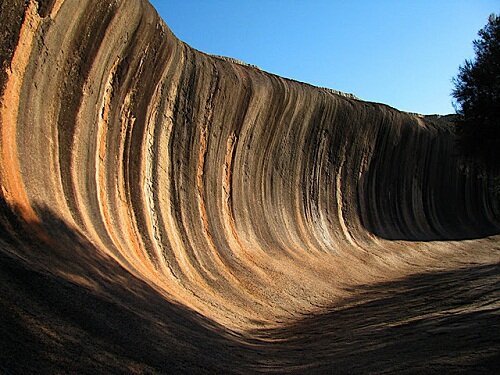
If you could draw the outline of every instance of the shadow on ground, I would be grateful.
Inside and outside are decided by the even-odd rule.
[[[401,280],[377,285],[354,291],[356,297],[337,304],[324,313],[306,317],[283,328],[254,332],[259,339],[271,341],[266,348],[267,355],[274,362],[268,364],[269,370],[279,372],[286,368],[295,373],[422,373],[477,373],[492,374],[498,370],[500,363],[500,263],[457,270],[452,272],[439,272],[418,275]]]
[[[81,235],[46,209],[42,210],[43,225],[57,242],[49,246],[37,237],[33,224],[23,223],[2,200],[0,214],[0,372],[9,374],[36,373],[240,373],[265,372],[288,373],[493,373],[500,362],[500,264],[484,265],[448,272],[431,273],[351,291],[355,297],[339,302],[323,313],[305,317],[278,329],[263,329],[237,334],[184,307],[172,303],[147,284],[132,275],[112,259],[105,256]]]
[[[183,373],[224,372],[229,363],[239,363],[238,336],[189,309],[171,303],[151,287],[131,274],[112,259],[104,255],[82,236],[47,210],[43,211],[44,225],[57,243],[50,248],[34,235],[35,231],[12,214],[6,215],[6,206],[3,202],[0,248],[0,373],[94,373]]]

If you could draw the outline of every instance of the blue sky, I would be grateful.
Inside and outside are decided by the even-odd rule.
[[[177,37],[197,49],[205,52],[233,57],[258,66],[263,70],[311,84],[353,93],[362,99],[388,104],[402,110],[427,114],[437,113],[444,114],[453,112],[451,93],[452,81],[464,59],[473,57],[472,41],[477,38],[477,31],[484,26],[490,13],[500,11],[498,0],[398,0],[353,0],[349,1],[331,0],[301,1],[281,0],[151,0],[152,3]]]

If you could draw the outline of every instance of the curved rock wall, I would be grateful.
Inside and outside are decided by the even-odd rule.
[[[489,263],[500,260],[499,252],[483,244],[481,237],[499,233],[500,202],[490,193],[489,180],[455,161],[453,136],[449,125],[397,111],[387,106],[358,100],[198,52],[176,38],[146,1],[55,0],[39,1],[2,1],[3,36],[3,60],[1,112],[1,165],[3,253],[26,264],[112,299],[120,299],[106,288],[107,284],[132,285],[136,278],[161,295],[163,299],[188,308],[224,326],[242,332],[263,325],[274,326],[321,309],[348,295],[349,287],[383,281],[426,270],[452,268],[472,262]],[[101,270],[95,260],[102,258],[116,263],[130,274]]]

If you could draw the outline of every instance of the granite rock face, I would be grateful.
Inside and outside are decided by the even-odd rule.
[[[0,0],[1,105],[0,110],[0,198],[1,370],[16,372],[34,371],[163,372],[341,372],[470,370],[488,372],[498,359],[500,332],[489,328],[499,317],[500,201],[492,192],[490,178],[457,161],[451,123],[433,117],[419,116],[264,72],[258,68],[196,51],[175,37],[147,1],[55,0]]]

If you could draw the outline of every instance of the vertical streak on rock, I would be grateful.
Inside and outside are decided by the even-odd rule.
[[[50,10],[50,17],[52,18],[56,17],[61,7],[64,3],[67,0],[52,0],[52,6]]]
[[[231,133],[227,139],[225,156],[223,168],[222,195],[224,222],[228,223],[229,229],[229,235],[233,237],[235,241],[238,241],[238,235],[235,227],[234,218],[232,212],[231,180],[232,170],[232,166],[237,139],[235,134]]]
[[[7,80],[3,95],[3,99],[1,103],[1,112],[2,116],[1,123],[1,139],[2,143],[1,147],[2,173],[1,181],[2,185],[2,192],[7,201],[18,208],[22,216],[26,221],[37,222],[38,218],[32,207],[24,187],[17,151],[17,124],[19,107],[19,103],[24,73],[28,65],[37,31],[41,21],[38,15],[35,2],[30,1],[25,12],[25,17],[20,30],[19,40],[20,42],[14,52],[11,63],[12,70],[7,75]]]
[[[356,244],[347,227],[344,219],[343,206],[342,183],[342,176],[344,164],[344,160],[342,160],[339,165],[338,170],[336,174],[336,197],[338,220],[343,233],[346,239],[351,245],[356,246]]]
[[[178,92],[179,82],[181,71],[176,65],[183,65],[184,55],[178,52],[177,46],[173,46],[172,57],[165,70],[165,77],[161,87],[156,119],[154,125],[154,147],[151,151],[151,159],[148,165],[152,179],[151,192],[147,193],[150,198],[149,207],[152,223],[153,237],[158,248],[160,262],[169,270],[168,277],[173,277],[177,282],[182,283],[180,264],[180,242],[174,231],[170,231],[167,224],[170,217],[169,209],[170,209],[169,185],[167,181],[170,177],[168,170],[172,156],[169,152],[168,139],[173,123],[173,108]]]
[[[107,154],[107,145],[106,140],[109,126],[112,126],[109,122],[113,92],[113,84],[118,66],[121,58],[117,57],[111,68],[105,86],[101,104],[99,111],[99,120],[97,126],[97,142],[96,165],[96,185],[99,208],[103,221],[106,232],[109,236],[121,255],[126,253],[121,245],[119,240],[116,236],[112,218],[109,214],[109,202],[107,197],[106,180],[106,168],[108,163],[112,162],[113,157]],[[113,254],[116,256],[119,254]]]
[[[230,267],[226,264],[220,255],[213,237],[210,231],[209,221],[205,201],[205,193],[204,174],[207,151],[208,126],[213,122],[213,104],[215,95],[219,88],[219,82],[217,70],[214,64],[213,78],[209,88],[209,92],[202,121],[199,139],[199,146],[198,161],[196,171],[196,183],[198,207],[202,224],[202,229],[215,265],[218,272],[223,274],[227,278],[236,286],[242,287],[241,283],[234,275]]]

